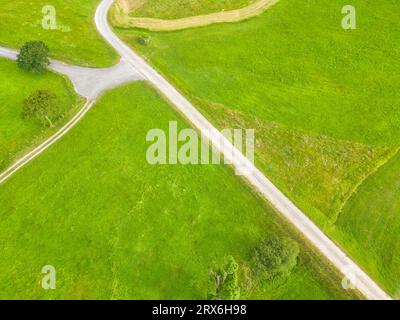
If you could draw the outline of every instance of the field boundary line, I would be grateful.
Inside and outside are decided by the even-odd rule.
[[[351,191],[342,204],[336,214],[335,219],[332,220],[331,224],[334,225],[338,220],[341,216],[345,208],[350,201],[357,193],[360,188],[364,183],[367,179],[374,175],[383,167],[395,157],[399,154],[400,149],[400,145],[391,151],[390,154],[379,163],[354,186]]]

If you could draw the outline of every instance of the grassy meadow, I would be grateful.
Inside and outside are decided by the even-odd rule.
[[[357,30],[346,31],[341,28],[341,9],[346,2],[342,1],[334,2],[326,0],[290,1],[283,0],[263,14],[250,20],[231,24],[217,25],[186,31],[159,33],[136,30],[119,30],[120,35],[184,91],[207,102],[221,104],[228,108],[246,113],[267,121],[281,123],[289,127],[322,134],[340,139],[372,144],[398,144],[400,137],[400,112],[396,105],[400,96],[397,86],[400,76],[397,70],[400,63],[398,59],[400,36],[393,27],[397,20],[398,1],[392,0],[367,4],[363,1],[353,1],[359,12]],[[142,45],[136,40],[144,36],[151,38],[147,45]]]
[[[201,299],[206,297],[209,264],[231,254],[241,263],[242,299],[339,299],[360,298],[356,293],[342,290],[340,276],[296,231],[225,166],[151,166],[146,161],[146,133],[151,128],[168,128],[168,121],[176,120],[182,129],[186,124],[158,94],[141,82],[113,90],[106,94],[71,132],[0,187],[0,299]],[[394,297],[400,297],[399,219],[400,201],[400,129],[400,73],[400,34],[397,29],[400,4],[394,0],[369,2],[353,0],[357,13],[357,29],[344,31],[341,27],[343,0],[283,0],[258,17],[238,23],[217,25],[183,31],[158,33],[139,30],[116,30],[121,37],[171,81],[219,128],[254,128],[256,132],[256,162],[269,178],[319,225]],[[118,60],[117,55],[102,39],[95,29],[93,17],[98,0],[0,1],[0,46],[19,48],[27,40],[44,40],[54,58],[87,66],[109,66]],[[64,77],[48,72],[41,76],[29,74],[18,69],[14,62],[0,59],[0,171],[55,130],[20,118],[23,99],[38,88],[55,91],[67,119],[82,103]],[[273,235],[286,235],[295,239],[302,245],[299,260],[291,275],[271,283],[255,283],[247,276],[251,251],[261,239]],[[148,0],[131,15],[171,19],[243,7],[252,0],[200,0],[160,1]],[[41,289],[41,268],[49,263],[57,269],[57,291]],[[53,5],[57,11],[58,30],[44,30],[41,25],[43,5]]]
[[[96,29],[93,21],[95,10],[100,0],[70,0],[66,1],[60,0],[32,0],[28,1],[20,0],[0,0],[0,46],[19,48],[26,42],[32,40],[42,40],[49,46],[51,55],[56,58],[64,61],[86,66],[110,66],[118,61],[118,57],[111,47],[108,46]],[[43,17],[42,8],[48,5],[54,6],[56,10],[56,15],[57,29],[53,30],[45,29],[41,26]]]
[[[277,213],[255,195],[225,166],[162,165],[154,166],[147,163],[145,155],[149,143],[145,140],[148,129],[159,128],[167,130],[169,121],[175,120],[182,129],[186,125],[157,94],[143,83],[137,83],[113,90],[106,94],[69,134],[0,187],[0,251],[0,297],[11,299],[19,298],[98,299],[182,299],[205,298],[208,284],[208,269],[212,261],[221,259],[227,255],[233,255],[240,263],[243,273],[241,277],[242,298],[271,299],[339,299],[358,298],[355,293],[341,289],[341,279],[333,268],[317,255]],[[250,283],[245,272],[253,247],[262,239],[273,235],[286,235],[296,239],[301,244],[301,251],[297,265],[290,276],[271,283]],[[41,289],[41,267],[52,264],[57,270],[57,290],[46,290]]]
[[[355,210],[353,215],[347,214],[361,190],[371,175],[377,174],[394,155],[400,145],[399,73],[400,35],[397,31],[399,4],[396,0],[370,2],[356,0],[351,4],[357,8],[357,30],[342,30],[342,8],[348,2],[321,0],[283,0],[263,14],[250,20],[232,24],[216,25],[192,30],[158,33],[139,30],[116,30],[120,36],[170,80],[218,127],[243,127],[256,129],[256,160],[258,165],[278,186],[363,265],[391,294],[400,285],[398,268],[391,267],[381,268],[382,257],[391,258],[400,251],[386,252],[373,231],[375,224],[364,216],[362,210]],[[381,201],[382,193],[377,190],[368,197],[369,206],[373,207]],[[391,221],[390,211],[383,211],[379,217],[383,225]],[[364,242],[365,231],[372,237],[368,247],[352,245]],[[363,218],[363,233],[357,224]],[[145,37],[147,42],[139,41]]]
[[[59,121],[54,128],[44,127],[40,122],[21,118],[21,113],[23,105],[23,101],[32,93],[37,90],[49,90],[56,94],[57,98],[56,102],[60,105],[60,109],[65,115],[65,120],[82,105],[82,100],[76,95],[69,81],[63,77],[50,72],[40,75],[33,74],[19,69],[15,62],[0,58],[0,172],[7,167],[16,156],[21,155],[29,148],[35,146],[47,136],[56,130],[59,125],[65,121]]]

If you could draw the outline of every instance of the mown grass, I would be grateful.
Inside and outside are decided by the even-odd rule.
[[[142,5],[130,13],[131,16],[140,17],[144,17],[164,19],[175,19],[211,13],[236,9],[247,6],[256,0],[217,0],[219,1],[211,0],[166,0],[162,1],[154,0],[144,0]]]
[[[340,214],[348,199],[364,179],[387,160],[400,145],[399,75],[400,34],[396,31],[399,2],[395,0],[368,2],[357,0],[352,2],[357,11],[357,30],[343,30],[341,26],[341,9],[348,2],[323,0],[293,1],[282,0],[276,5],[258,17],[240,23],[220,25],[176,32],[158,33],[135,30],[117,30],[123,39],[146,58],[184,93],[216,124],[241,124],[259,128],[259,143],[256,156],[258,164],[280,188],[347,250],[392,293],[394,288],[383,278],[390,273],[393,280],[399,275],[393,268],[377,268],[372,265],[382,263],[382,257],[393,257],[377,241],[390,241],[374,237],[375,224],[363,215],[362,210],[356,210],[357,219],[349,219],[348,225],[344,222],[349,214],[342,214],[340,225],[347,225],[340,236],[335,233],[335,218]],[[352,243],[362,242],[363,233],[356,224],[365,218],[364,232],[371,235],[370,248],[356,246]],[[379,204],[382,192],[377,191],[369,196],[369,202]],[[383,211],[379,222],[391,221],[390,212]],[[142,37],[149,39],[144,46],[138,39]],[[377,251],[381,255],[374,260]]]
[[[43,126],[41,122],[21,118],[21,113],[23,105],[23,101],[32,93],[37,90],[49,90],[55,93],[57,97],[56,100],[60,106],[60,110],[64,115],[65,121],[82,103],[81,99],[75,94],[71,84],[63,77],[50,72],[39,75],[29,73],[18,68],[15,62],[3,59],[0,59],[0,172],[6,168],[16,156],[24,152],[28,148],[37,144],[45,137],[49,135],[56,130],[63,121],[59,121],[54,128],[50,128]]]
[[[78,125],[58,143],[0,187],[0,269],[0,298],[127,299],[206,298],[209,263],[226,255],[233,255],[243,265],[249,260],[252,249],[258,241],[271,235],[285,234],[301,242],[301,252],[298,264],[290,277],[269,285],[251,286],[244,279],[242,298],[327,299],[357,298],[357,294],[341,289],[341,280],[333,269],[322,259],[266,204],[259,199],[226,166],[176,165],[152,166],[147,163],[145,155],[149,144],[145,139],[148,129],[159,128],[167,130],[169,121],[177,120],[181,129],[186,126],[151,88],[142,83],[125,86],[107,93]],[[40,285],[42,266],[51,264],[57,269],[57,290],[43,290]]]
[[[61,60],[87,66],[108,66],[117,62],[118,58],[117,54],[106,43],[98,33],[96,29],[93,21],[95,9],[100,0],[72,0],[66,1],[60,0],[44,1],[46,0],[16,1],[0,0],[0,45],[10,47],[19,48],[26,42],[32,40],[42,40],[48,45],[52,56]],[[47,30],[42,28],[42,19],[44,15],[41,9],[47,5],[51,5],[55,7],[58,30]],[[61,29],[67,27],[70,29]]]

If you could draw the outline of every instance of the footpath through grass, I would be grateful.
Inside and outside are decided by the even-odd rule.
[[[332,268],[302,241],[280,216],[250,191],[226,166],[176,165],[154,166],[148,164],[145,155],[149,144],[146,140],[147,131],[154,128],[167,130],[169,121],[176,120],[182,129],[186,125],[157,94],[143,83],[136,83],[109,92],[68,135],[0,187],[0,270],[0,298],[125,299],[206,299],[208,280],[208,269],[212,261],[221,259],[227,255],[233,255],[240,263],[244,271],[255,245],[267,236],[287,234],[301,243],[301,252],[298,264],[290,276],[270,284],[252,284],[243,273],[241,278],[242,298],[285,299],[336,299],[357,298],[351,291],[341,289],[341,279]],[[57,271],[57,290],[46,290],[40,287],[43,265],[53,265]]]
[[[330,234],[335,227],[335,222],[349,198],[364,179],[392,156],[400,144],[400,92],[399,88],[400,78],[400,34],[397,30],[400,2],[393,0],[368,2],[357,0],[352,2],[357,11],[357,30],[343,30],[341,26],[343,6],[349,4],[344,1],[314,0],[283,0],[263,14],[248,21],[232,24],[217,25],[178,32],[159,33],[136,30],[117,30],[121,37],[173,82],[207,117],[220,127],[233,126],[256,129],[256,156],[259,167],[299,206]],[[342,236],[336,238],[344,248],[348,248],[363,264],[368,271],[375,275],[381,271],[370,266],[381,263],[375,254],[378,250],[383,257],[386,253],[378,243],[375,249],[351,249],[351,242],[363,242],[362,238],[354,236],[347,227]],[[379,240],[373,236],[374,223],[366,219],[365,231],[371,233],[371,244]],[[390,271],[390,279],[399,279],[396,268],[389,268],[376,278],[381,279]],[[379,203],[382,193],[378,191],[369,197],[369,201]],[[390,212],[383,211],[379,223],[386,224],[386,214],[390,222]],[[342,214],[339,225],[344,226],[347,214]],[[393,286],[382,280],[384,287],[392,292]],[[396,226],[393,230],[400,231]]]
[[[62,0],[53,0],[49,1],[39,0],[22,1],[22,0],[11,1],[7,0],[0,0],[0,46],[19,48],[27,41],[36,40],[42,40],[48,45],[52,56],[60,60],[86,66],[110,66],[118,61],[118,56],[113,50],[103,39],[96,29],[93,21],[96,8],[100,0],[70,0],[66,1]],[[45,15],[42,11],[44,7],[49,5],[54,7],[56,16],[57,29],[44,29],[42,26],[42,20]]]
[[[21,118],[21,113],[24,99],[37,90],[49,90],[56,94],[56,100],[60,107],[60,111],[65,114],[64,119],[66,120],[82,103],[81,99],[75,94],[72,86],[67,79],[61,76],[50,72],[46,72],[42,75],[36,75],[19,69],[15,62],[0,58],[0,173],[9,165],[16,156],[24,154],[29,147],[35,146],[59,127],[57,126],[65,121],[59,121],[55,128],[44,127],[40,122]]]

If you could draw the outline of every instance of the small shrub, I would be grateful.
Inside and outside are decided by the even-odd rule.
[[[53,121],[57,119],[60,115],[60,111],[57,105],[56,96],[55,94],[49,91],[45,90],[39,90],[32,93],[29,97],[25,99],[21,115],[23,119],[29,118],[30,119],[36,119],[40,121],[44,124],[48,124],[49,126],[53,127]]]
[[[214,263],[210,270],[210,290],[208,296],[209,299],[218,300],[236,300],[240,298],[240,294],[239,277],[238,273],[239,271],[239,265],[232,256],[228,256],[221,264]]]
[[[20,68],[36,73],[42,73],[47,67],[50,63],[48,58],[49,50],[47,46],[43,42],[39,41],[32,41],[24,44],[19,53],[17,59],[17,63]]]
[[[255,273],[263,276],[267,279],[280,275],[287,275],[296,266],[299,253],[299,246],[297,242],[289,238],[272,237],[274,238],[267,239],[262,242],[255,248],[253,256],[253,264]]]

